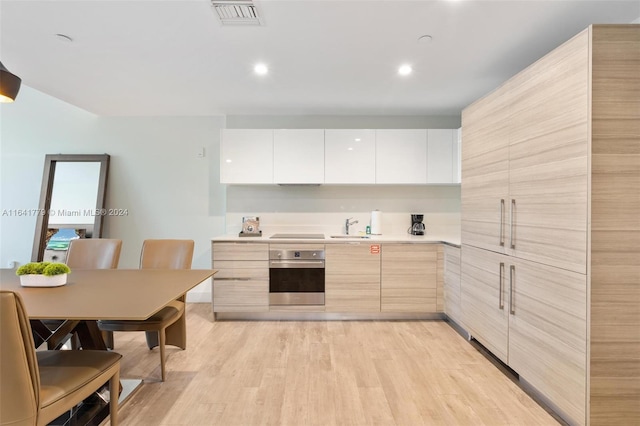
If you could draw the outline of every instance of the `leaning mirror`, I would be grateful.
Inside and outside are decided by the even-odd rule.
[[[76,238],[100,238],[102,235],[106,190],[110,155],[60,155],[46,155],[39,207],[40,214],[37,220],[31,261],[48,261],[65,262],[69,242]]]

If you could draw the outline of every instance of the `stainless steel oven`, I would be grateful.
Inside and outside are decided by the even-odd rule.
[[[318,249],[271,249],[270,253],[269,280],[269,297],[270,305],[325,305],[325,271],[324,250]]]

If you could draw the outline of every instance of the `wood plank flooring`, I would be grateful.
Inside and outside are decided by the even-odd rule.
[[[448,425],[558,425],[557,421],[445,322],[439,321],[211,321],[211,307],[207,304],[188,304],[188,350],[167,347],[167,382],[160,382],[158,349],[149,352],[144,342],[144,333],[115,333],[116,350],[123,354],[121,378],[144,378],[142,387],[120,410],[121,425]]]

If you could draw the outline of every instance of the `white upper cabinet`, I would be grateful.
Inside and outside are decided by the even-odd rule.
[[[427,184],[427,129],[385,129],[376,131],[376,184]]]
[[[375,140],[375,130],[367,129],[325,129],[325,184],[372,184],[376,183],[375,168],[376,151]]]
[[[278,129],[274,131],[273,165],[274,169],[274,183],[283,184],[319,184],[324,183],[324,129]]]
[[[457,137],[455,129],[428,129],[427,133],[427,183],[438,184],[457,183],[457,177],[458,171],[456,166],[457,158]]]
[[[220,181],[226,184],[268,184],[273,183],[273,130],[255,129],[222,129],[221,136]]]
[[[351,185],[384,184],[460,184],[460,129],[258,129],[223,129],[221,133],[220,182],[226,184],[345,184]]]

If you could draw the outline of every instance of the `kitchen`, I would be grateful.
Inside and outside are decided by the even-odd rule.
[[[359,219],[355,232],[364,231],[370,210],[380,209],[388,222],[386,228],[403,233],[410,224],[409,213],[424,213],[428,236],[444,225],[454,229],[460,221],[460,188],[455,186],[351,187],[239,187],[219,185],[219,130],[225,128],[369,128],[431,129],[460,127],[460,115],[383,115],[359,114],[346,117],[337,113],[271,116],[250,115],[250,111],[223,116],[117,117],[91,113],[55,99],[26,85],[15,104],[2,106],[2,137],[3,209],[18,206],[32,206],[39,190],[42,156],[47,153],[62,152],[69,153],[106,152],[114,156],[108,196],[110,206],[130,209],[130,216],[109,220],[105,225],[105,235],[128,235],[123,250],[121,267],[136,267],[140,243],[149,234],[159,237],[188,236],[196,240],[197,248],[194,267],[211,267],[210,241],[212,237],[239,231],[242,216],[260,215],[263,225],[320,224],[332,227],[331,233],[341,233],[344,220],[348,217]],[[33,218],[2,218],[2,265],[9,261],[28,259],[32,241]],[[208,302],[211,296],[205,287],[189,295],[192,301]],[[4,57],[6,49],[3,44],[3,64],[24,77],[28,70],[15,67]],[[585,25],[548,47],[547,51],[579,32]],[[8,182],[23,182],[17,189]],[[483,91],[469,101],[475,100],[488,91]],[[205,157],[198,157],[204,146]],[[23,143],[26,133],[30,143]],[[637,18],[630,16],[627,23]],[[3,20],[6,15],[3,2]]]

